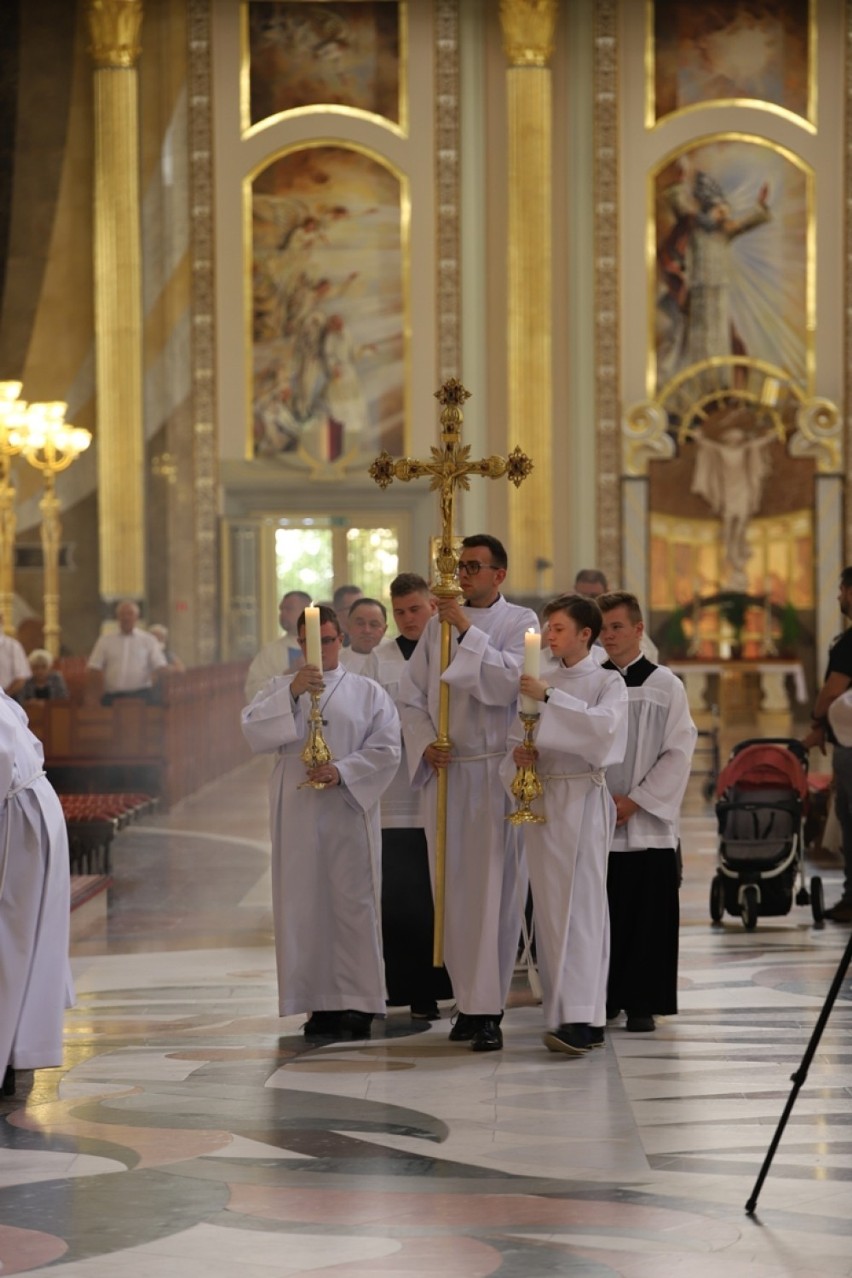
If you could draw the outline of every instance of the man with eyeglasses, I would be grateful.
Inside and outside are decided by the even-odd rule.
[[[379,800],[395,776],[401,756],[399,719],[392,699],[378,683],[339,665],[343,634],[333,609],[319,607],[322,671],[312,663],[269,680],[242,714],[243,731],[253,752],[276,753],[278,758],[270,783],[273,903],[280,1016],[310,1012],[303,1030],[306,1038],[368,1037],[373,1016],[385,1012],[385,984],[379,915],[381,839]],[[312,692],[319,693],[323,736],[332,756],[329,762],[307,769],[301,757],[307,734]],[[305,648],[305,612],[298,619],[299,644]]]
[[[462,599],[438,600],[438,614],[430,620],[401,677],[399,705],[412,784],[426,790],[424,809],[431,868],[434,876],[436,828],[435,782],[441,768],[448,768],[448,808],[446,862],[445,957],[459,1011],[449,1039],[468,1043],[474,1051],[497,1051],[504,1045],[500,1024],[514,968],[527,878],[508,836],[508,801],[498,776],[509,730],[516,714],[519,677],[524,661],[524,634],[540,627],[532,610],[509,603],[499,590],[507,576],[507,553],[499,540],[484,533],[463,538],[458,567]],[[434,745],[439,722],[441,621],[453,627],[451,662],[442,679],[450,687],[450,752]]]

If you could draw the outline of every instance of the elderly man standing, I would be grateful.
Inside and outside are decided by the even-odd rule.
[[[371,655],[383,639],[387,629],[387,611],[384,604],[375,599],[363,596],[353,603],[349,611],[349,633],[350,645],[342,650],[340,660],[345,667],[355,673],[370,673],[366,668]]]
[[[132,600],[124,600],[117,605],[116,614],[119,628],[117,632],[100,636],[96,642],[87,662],[88,679],[87,698],[109,706],[118,698],[134,697],[154,701],[154,682],[167,664],[162,648],[154,636],[138,628],[139,608]]]
[[[296,637],[297,621],[304,608],[311,604],[311,596],[304,591],[290,590],[282,596],[279,606],[279,621],[282,632],[281,636],[267,644],[259,651],[249,667],[245,687],[246,702],[250,701],[270,678],[296,668],[304,663]]]
[[[278,757],[270,783],[273,901],[280,1016],[310,1012],[304,1031],[306,1037],[367,1036],[374,1015],[385,1013],[385,988],[379,915],[381,846],[379,800],[396,773],[401,755],[399,719],[390,696],[374,681],[346,670],[339,663],[343,634],[332,609],[319,607],[322,670],[312,664],[269,680],[242,714],[243,732],[253,752],[273,753]],[[332,760],[315,766],[305,764],[302,755],[309,727],[310,693],[319,693],[323,736]],[[305,645],[305,615],[298,622],[299,643]]]

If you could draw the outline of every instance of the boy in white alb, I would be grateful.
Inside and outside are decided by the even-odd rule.
[[[603,1040],[608,925],[606,886],[607,856],[615,825],[615,808],[605,786],[605,769],[623,758],[627,739],[627,693],[617,674],[603,669],[589,651],[601,628],[601,615],[595,601],[578,595],[562,595],[544,607],[545,642],[552,656],[541,679],[525,674],[520,679],[520,693],[542,704],[532,750],[520,745],[521,725],[510,732],[510,750],[500,771],[508,790],[517,767],[535,765],[544,787],[543,812],[545,823],[525,825],[526,854],[533,900],[537,952],[547,1030],[543,1040],[550,1051],[580,1056]]]

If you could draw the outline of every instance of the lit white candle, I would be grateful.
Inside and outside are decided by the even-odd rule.
[[[306,663],[322,670],[322,650],[320,630],[320,611],[318,606],[306,606],[305,613],[306,659]]]
[[[537,679],[540,677],[540,664],[541,642],[540,635],[531,627],[525,634],[524,669],[523,673]],[[528,715],[535,715],[540,713],[540,706],[536,699],[522,694],[521,701],[521,712]]]

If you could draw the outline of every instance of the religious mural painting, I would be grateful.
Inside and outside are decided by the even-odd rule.
[[[654,176],[656,264],[654,318],[655,383],[658,391],[683,370],[705,359],[739,357],[762,360],[784,370],[797,384],[806,385],[811,379],[812,318],[808,312],[809,272],[814,268],[809,247],[811,189],[810,172],[792,153],[758,138],[716,135],[700,141],[666,160]]]
[[[716,0],[711,4],[696,3],[692,0],[654,0],[651,33],[654,73],[649,84],[651,122],[700,106],[749,103],[814,123],[811,66],[814,50],[812,0]]]
[[[283,113],[317,106],[336,107],[377,116],[402,126],[400,54],[403,37],[404,7],[394,0],[348,0],[314,3],[303,0],[252,0],[248,5],[249,125]]]
[[[767,646],[767,608],[775,608],[774,630],[785,607],[810,608],[813,602],[813,466],[788,456],[801,397],[813,391],[812,242],[812,174],[793,153],[749,134],[704,136],[664,161],[651,178],[654,204],[656,257],[653,267],[652,387],[665,412],[674,447],[671,462],[650,464],[649,477],[652,608],[662,611],[689,607],[686,628],[709,656],[730,632],[723,607],[693,617],[692,601],[718,597],[745,612],[735,625],[756,655]]]
[[[345,470],[384,449],[394,453],[404,452],[405,378],[405,301],[403,281],[404,211],[408,206],[402,180],[375,156],[348,146],[301,146],[275,159],[255,177],[252,187],[252,310],[253,368],[252,407],[254,455],[298,468],[327,466]]]

